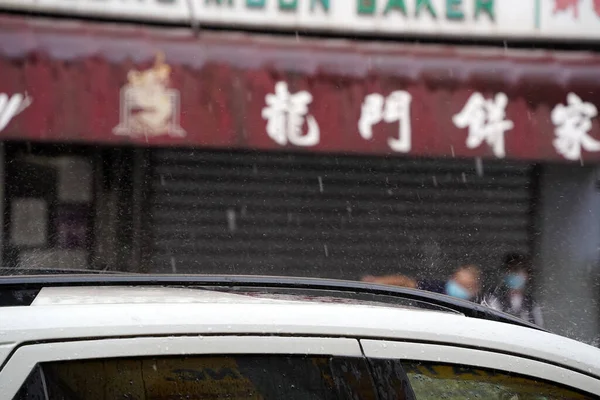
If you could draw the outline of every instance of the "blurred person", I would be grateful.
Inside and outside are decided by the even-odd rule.
[[[452,275],[447,281],[432,279],[415,279],[402,275],[372,276],[366,276],[361,280],[365,282],[399,286],[429,291],[448,295],[457,298],[476,302],[480,301],[479,295],[481,287],[481,272],[477,266],[469,264],[458,267]]]
[[[494,309],[505,312],[512,315],[533,323],[539,326],[543,326],[543,318],[541,309],[534,300],[529,284],[530,282],[531,262],[529,257],[523,254],[517,253],[510,253],[505,256],[503,265],[504,273],[501,281],[493,291],[485,296],[483,304]]]

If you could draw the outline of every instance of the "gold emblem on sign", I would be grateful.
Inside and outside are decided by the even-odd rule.
[[[165,135],[176,137],[183,137],[187,133],[179,126],[179,102],[180,96],[179,91],[169,87],[169,80],[172,68],[166,63],[164,54],[158,53],[154,65],[149,69],[140,71],[131,69],[127,76],[127,84],[121,89],[120,124],[112,130],[116,135],[129,136],[145,136],[149,137]]]

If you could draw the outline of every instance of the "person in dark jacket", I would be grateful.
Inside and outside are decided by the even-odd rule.
[[[506,254],[504,261],[504,273],[501,281],[491,293],[485,296],[482,304],[497,310],[502,311],[543,327],[543,318],[541,309],[534,300],[529,283],[530,279],[531,262],[528,256],[517,253]]]
[[[448,280],[424,279],[415,279],[402,275],[372,276],[365,276],[362,280],[367,282],[392,285],[418,289],[444,294],[465,300],[480,302],[479,296],[481,285],[481,273],[478,267],[474,265],[463,265],[458,267]]]

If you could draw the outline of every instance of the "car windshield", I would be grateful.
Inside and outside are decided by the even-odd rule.
[[[157,286],[200,288],[268,298],[336,303],[349,309],[356,304],[417,308],[521,323],[600,347],[600,0],[119,0],[0,0],[0,306],[31,305],[40,290],[16,279],[43,276],[89,286],[155,284],[166,277],[181,276]]]

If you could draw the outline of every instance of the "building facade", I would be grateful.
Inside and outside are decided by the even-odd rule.
[[[42,267],[112,269],[141,272],[297,275],[355,279],[367,274],[398,272],[420,276],[446,276],[458,263],[478,263],[493,285],[504,253],[519,250],[535,257],[535,282],[550,328],[591,342],[598,334],[600,215],[596,166],[600,156],[600,56],[597,52],[543,49],[543,43],[571,40],[591,49],[600,38],[600,11],[594,1],[533,1],[526,7],[515,1],[357,1],[345,9],[340,1],[222,1],[192,2],[178,1],[83,3],[74,10],[68,1],[35,2],[3,0],[0,28],[0,137],[3,141],[2,183],[3,199],[2,265],[9,268]],[[507,39],[524,41],[542,49],[513,49],[501,42]],[[442,43],[458,39],[486,40],[487,46]],[[35,10],[39,16],[32,18],[18,14],[23,10]],[[424,38],[433,43],[416,44],[406,38]],[[299,30],[320,35],[297,36]]]

